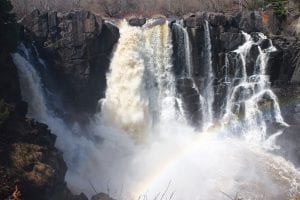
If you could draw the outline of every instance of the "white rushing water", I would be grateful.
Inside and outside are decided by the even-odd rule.
[[[113,123],[129,133],[133,133],[135,137],[139,137],[152,128],[152,125],[158,124],[162,121],[174,120],[176,115],[175,104],[175,79],[172,70],[172,53],[171,36],[168,25],[165,23],[161,25],[149,26],[155,22],[150,21],[145,25],[151,28],[143,29],[136,27],[128,26],[126,20],[121,23],[121,36],[116,50],[114,55],[123,55],[114,57],[111,63],[111,70],[108,76],[106,97],[102,102],[102,115],[106,122]]]
[[[212,67],[212,51],[210,31],[210,27],[208,21],[205,21],[204,25],[205,45],[205,55],[206,61],[207,75],[206,86],[204,90],[204,94],[203,96],[205,100],[204,100],[203,119],[205,119],[205,124],[207,127],[212,125],[213,121],[213,112],[214,92],[213,83],[214,79],[214,75]]]
[[[225,81],[228,83],[227,96],[223,103],[226,105],[225,114],[222,120],[231,124],[232,127],[238,127],[239,131],[243,134],[247,140],[257,142],[263,142],[267,140],[266,132],[267,127],[266,122],[269,121],[278,123],[285,126],[289,126],[283,120],[276,95],[271,91],[268,75],[266,74],[266,70],[268,58],[268,54],[273,51],[277,51],[271,42],[269,48],[262,50],[259,45],[262,40],[267,38],[262,34],[258,34],[259,40],[255,43],[249,34],[243,33],[246,42],[234,51],[238,64],[236,67],[234,76],[230,78],[227,76]],[[250,51],[253,46],[258,47],[258,54],[253,71],[253,74],[247,76],[246,62],[247,56],[251,55]],[[266,111],[258,106],[263,105],[270,103]],[[244,117],[243,121],[241,122],[240,118],[241,112]],[[231,66],[226,66],[224,67],[228,68]],[[226,64],[229,64],[227,60]]]
[[[29,104],[29,116],[47,124],[58,137],[56,146],[63,151],[68,167],[66,179],[71,190],[78,193],[83,192],[90,196],[95,194],[93,187],[99,192],[106,192],[114,198],[128,200],[135,199],[189,199],[222,200],[227,198],[225,194],[251,200],[292,200],[300,191],[300,173],[290,162],[267,151],[275,145],[270,144],[266,150],[265,142],[272,143],[266,135],[266,123],[269,119],[284,124],[276,97],[269,87],[265,69],[269,52],[274,50],[272,46],[265,50],[260,49],[253,75],[248,76],[246,70],[246,62],[251,46],[255,44],[250,35],[244,34],[247,41],[234,52],[242,64],[235,68],[235,75],[226,77],[226,81],[229,85],[227,96],[224,101],[226,110],[220,121],[200,133],[187,124],[178,110],[176,94],[175,79],[172,68],[172,48],[171,33],[167,23],[157,23],[150,21],[143,27],[131,27],[124,20],[120,26],[120,38],[113,56],[107,78],[106,98],[101,100],[102,112],[96,115],[85,128],[77,124],[67,124],[54,113],[48,105],[40,75],[30,60],[30,53],[24,45],[19,47],[18,53],[11,55],[18,69],[23,97]],[[265,95],[271,103],[272,112],[265,113],[258,105]],[[245,104],[244,119],[240,120],[235,108]],[[213,91],[211,82],[206,89],[210,90],[204,98],[212,98]],[[206,100],[211,108],[214,99]],[[213,114],[206,113],[209,120]],[[209,80],[213,79],[209,69]]]

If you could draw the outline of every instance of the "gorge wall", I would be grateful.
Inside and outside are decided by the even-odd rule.
[[[64,178],[67,168],[62,156],[62,152],[55,148],[56,136],[50,132],[47,125],[39,123],[30,118],[26,117],[27,111],[27,103],[22,100],[17,70],[12,60],[11,56],[8,52],[4,53],[2,51],[0,62],[1,66],[0,71],[0,115],[0,177],[1,181],[0,186],[0,199],[8,199],[14,192],[16,198],[29,199],[48,199],[52,198],[59,199],[82,199],[81,196],[73,196],[67,187]]]
[[[249,51],[250,56],[245,64],[247,75],[251,75],[255,72],[254,66],[261,49],[265,50],[273,46],[269,40],[256,33],[261,32],[268,36],[272,41],[277,50],[270,52],[267,68],[267,74],[269,74],[273,89],[278,96],[283,117],[290,126],[284,130],[284,137],[278,141],[285,151],[287,157],[291,156],[296,163],[295,158],[300,158],[298,129],[300,122],[300,59],[298,38],[294,32],[287,33],[275,27],[277,23],[271,12],[269,13],[267,22],[263,17],[266,13],[252,12],[246,12],[233,16],[224,14],[199,12],[189,15],[177,20],[169,19],[172,32],[173,55],[172,60],[176,77],[176,88],[183,97],[183,103],[190,117],[190,122],[194,127],[201,128],[203,120],[202,109],[214,110],[214,116],[207,116],[207,118],[218,118],[221,114],[221,110],[216,109],[222,107],[222,103],[220,99],[224,98],[226,89],[223,83],[227,75],[233,76],[235,68],[236,54],[231,53],[245,42],[245,36],[241,31],[249,33],[253,39],[253,46]],[[68,119],[82,121],[86,114],[92,114],[96,112],[99,99],[104,98],[106,87],[106,75],[114,48],[120,36],[118,28],[87,11],[74,11],[63,14],[55,12],[44,13],[36,10],[21,21],[24,28],[23,37],[24,45],[37,58],[43,58],[48,66],[47,70],[43,70],[43,61],[35,59],[31,61],[39,65],[41,76],[45,77],[48,88],[61,96],[61,103],[65,110],[60,110],[61,106],[57,106],[57,112]],[[32,152],[33,158],[21,162],[15,161],[15,166],[30,179],[34,171],[44,170],[45,174],[52,172],[45,183],[34,183],[28,187],[28,195],[40,185],[39,191],[46,191],[41,198],[47,199],[52,192],[65,190],[64,176],[67,169],[59,151],[54,148],[55,138],[44,125],[25,119],[26,105],[21,99],[19,82],[2,83],[1,92],[7,101],[15,102],[16,113],[22,113],[18,116],[13,116],[13,121],[8,120],[1,126],[4,140],[9,142],[9,148],[0,151],[4,155],[13,155],[11,159],[25,156],[21,153],[28,151]],[[199,92],[207,89],[208,93],[213,93],[214,101],[207,102],[203,106],[199,99]],[[12,71],[8,70],[0,74],[5,76],[0,80],[7,81],[5,74],[12,73],[8,77],[12,80],[18,80],[15,68],[9,59]],[[267,95],[261,103],[262,107],[272,104],[272,100]],[[142,26],[146,20],[140,20],[132,25]],[[232,63],[233,68],[226,70],[226,62]],[[12,131],[9,127],[14,127],[10,123],[15,123],[19,124]],[[8,180],[10,190],[15,184]],[[183,52],[183,47],[190,49],[189,53]],[[21,136],[25,133],[18,131],[26,129],[26,137]],[[15,88],[7,91],[6,85]],[[47,73],[51,74],[52,79],[47,79]],[[166,19],[161,18],[159,23],[164,23]],[[28,145],[19,145],[19,143],[31,143]],[[12,191],[4,191],[2,196]],[[55,188],[56,184],[62,187],[59,189]],[[5,163],[8,167],[12,163]],[[137,32],[142,35],[147,33]],[[239,116],[243,115],[241,110]],[[59,102],[55,100],[53,104]],[[271,124],[275,126],[279,124]]]
[[[226,55],[244,43],[244,37],[241,31],[245,31],[258,40],[257,31],[266,34],[272,41],[277,50],[270,53],[267,69],[273,89],[278,96],[284,119],[292,126],[284,131],[293,145],[288,148],[286,138],[280,142],[288,149],[288,154],[296,154],[299,159],[299,152],[296,147],[299,139],[296,135],[300,120],[299,98],[300,68],[299,42],[296,30],[291,26],[283,27],[272,12],[267,10],[262,12],[251,11],[230,15],[225,14],[200,12],[184,16],[181,20],[181,25],[188,35],[190,45],[191,57],[190,65],[194,66],[189,75],[195,79],[200,90],[204,90],[207,74],[206,51],[207,47],[205,33],[205,22],[209,22],[211,43],[211,64],[215,73],[213,80],[213,90],[216,95],[213,107],[215,111],[221,106],[222,102],[218,101],[224,95],[222,83],[224,76],[224,68],[227,59],[231,60]],[[24,26],[24,39],[35,44],[41,53],[41,57],[45,59],[49,66],[55,78],[54,82],[55,92],[61,92],[63,104],[69,114],[76,118],[85,118],[83,113],[94,113],[99,99],[104,97],[106,85],[106,75],[113,49],[119,38],[119,32],[117,27],[87,11],[74,11],[64,14],[55,12],[43,13],[36,10],[21,21]],[[201,118],[198,95],[189,79],[177,79],[177,90],[185,97],[186,109],[190,111],[192,124],[201,127]],[[187,55],[180,56],[183,52],[184,34],[178,30],[175,19],[170,19],[173,33],[173,61],[175,74],[181,73],[186,64]],[[247,74],[251,74],[258,54],[258,48],[251,48],[250,53],[252,58],[247,64]],[[132,18],[128,21],[134,26],[142,26],[145,22],[144,18]],[[262,49],[268,48],[269,40],[264,40],[260,45]],[[80,117],[75,113],[80,112]]]
[[[74,11],[69,13],[63,14],[55,12],[45,13],[36,10],[28,16],[23,19],[21,23],[24,25],[24,39],[30,42],[34,41],[34,45],[36,45],[50,67],[51,71],[58,78],[54,81],[58,82],[60,92],[64,95],[65,106],[75,110],[86,112],[94,112],[97,105],[97,101],[104,96],[106,81],[105,75],[108,69],[113,48],[119,37],[119,33],[117,27],[108,22],[105,22],[100,18],[87,11]],[[296,85],[300,82],[299,63],[299,43],[295,31],[285,32],[279,29],[279,23],[274,15],[270,10],[263,12],[245,12],[234,15],[235,16],[217,13],[209,13],[201,12],[188,15],[183,17],[183,23],[189,35],[192,52],[192,65],[197,66],[193,73],[198,79],[203,78],[203,69],[205,69],[203,60],[204,39],[204,22],[208,21],[211,28],[212,54],[212,64],[216,73],[216,81],[221,79],[223,75],[221,70],[225,63],[225,53],[235,49],[244,42],[242,31],[249,33],[261,32],[267,35],[272,41],[277,50],[270,55],[269,68],[270,79],[274,87],[282,87],[285,85]],[[174,55],[178,54],[178,43],[181,38],[176,38],[176,29],[173,32],[173,41]],[[174,56],[175,69],[183,66],[182,61],[178,57]],[[138,20],[130,19],[132,25],[143,25],[146,20],[142,20],[142,24],[132,23]],[[253,55],[257,54],[257,50],[253,49]],[[263,45],[267,46],[267,40]]]
[[[87,11],[74,11],[63,14],[55,12],[44,13],[36,10],[20,22],[24,25],[24,39],[30,43],[34,41],[34,43],[41,53],[41,55],[51,67],[50,69],[56,78],[57,84],[56,92],[60,92],[64,98],[65,109],[73,112],[90,113],[95,112],[98,99],[103,98],[106,85],[105,77],[110,61],[111,52],[115,43],[117,42],[119,35],[118,29],[110,23],[104,23],[102,19]]]

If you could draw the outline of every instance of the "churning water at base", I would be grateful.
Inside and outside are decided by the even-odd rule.
[[[75,192],[83,192],[90,196],[98,192],[105,192],[117,199],[131,200],[158,199],[200,199],[207,200],[226,199],[225,193],[233,197],[237,194],[243,199],[287,200],[292,199],[300,193],[300,173],[294,166],[283,158],[267,151],[275,145],[269,145],[267,150],[264,144],[268,139],[265,134],[266,119],[273,117],[275,122],[283,123],[275,96],[268,87],[264,67],[265,60],[270,49],[260,51],[260,56],[257,60],[257,69],[252,77],[247,76],[244,65],[235,68],[235,73],[228,75],[224,82],[228,83],[224,114],[219,121],[204,131],[199,132],[189,125],[181,114],[179,105],[181,100],[177,98],[171,59],[172,51],[171,34],[167,23],[157,24],[150,20],[144,27],[130,27],[123,21],[120,26],[121,36],[113,57],[108,75],[108,86],[105,99],[101,100],[102,112],[96,115],[87,126],[83,127],[78,124],[67,124],[54,113],[49,105],[44,86],[36,66],[32,63],[31,52],[24,46],[20,46],[18,52],[12,55],[18,69],[23,97],[29,104],[29,116],[49,125],[50,129],[58,136],[57,147],[63,151],[68,167],[66,179],[71,190]],[[243,62],[248,48],[255,42],[248,38],[245,43],[233,53],[237,62]],[[265,116],[257,105],[263,95],[271,104],[271,111]],[[245,103],[250,110],[244,110],[248,115],[238,122],[239,113],[235,112],[236,107],[240,108]],[[261,139],[249,140],[236,133],[245,132],[244,127],[248,128],[247,133]],[[255,128],[258,122],[261,128]]]

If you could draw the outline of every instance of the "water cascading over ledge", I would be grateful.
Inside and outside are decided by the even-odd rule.
[[[149,20],[143,27],[130,27],[125,20],[119,24],[120,38],[113,56],[107,78],[106,98],[100,101],[102,105],[102,113],[98,113],[83,129],[80,124],[67,124],[55,114],[51,105],[47,104],[48,97],[44,94],[47,87],[37,70],[38,66],[34,65],[26,55],[31,53],[22,45],[13,58],[19,70],[20,77],[23,98],[29,102],[30,116],[47,123],[52,131],[58,135],[58,147],[62,149],[69,169],[66,179],[70,188],[75,192],[84,192],[91,197],[95,192],[90,186],[91,182],[98,191],[107,192],[116,199],[153,199],[157,198],[182,199],[224,199],[224,193],[234,196],[238,193],[243,199],[271,199],[278,200],[293,199],[299,192],[300,177],[299,170],[283,158],[270,153],[276,146],[273,138],[266,134],[268,124],[277,123],[282,128],[286,125],[282,119],[276,97],[270,89],[266,72],[268,53],[274,50],[271,41],[265,49],[261,45],[262,40],[266,40],[265,36],[258,34],[256,38],[245,33],[245,42],[237,49],[227,53],[225,64],[222,69],[223,79],[216,80],[216,70],[210,60],[213,56],[210,50],[214,47],[208,39],[212,40],[209,23],[203,24],[203,36],[205,51],[201,66],[194,62],[192,41],[189,37],[189,31],[179,22],[171,25],[164,21]],[[178,43],[178,47],[174,47],[174,38],[182,38]],[[172,62],[172,57],[180,61],[183,66]],[[37,110],[35,101],[44,108]],[[212,100],[221,102],[217,108]],[[191,125],[191,121],[196,122],[196,127]],[[254,70],[247,71],[250,65]]]
[[[167,119],[175,119],[176,114],[175,107],[176,100],[175,93],[175,81],[172,66],[172,54],[171,35],[167,22],[160,25],[153,25],[154,21],[150,21],[145,25],[150,28],[145,28],[133,27],[127,24],[127,21],[123,21],[120,26],[121,34],[118,45],[115,51],[107,81],[108,85],[105,98],[102,102],[102,113],[103,117],[107,122],[112,123],[129,133],[134,134],[134,137],[139,137],[152,128],[153,125]]]

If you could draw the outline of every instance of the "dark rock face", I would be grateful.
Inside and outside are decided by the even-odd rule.
[[[146,18],[142,17],[138,17],[136,18],[132,18],[128,19],[128,23],[132,26],[143,26],[146,22]]]
[[[277,139],[277,143],[281,148],[279,152],[282,155],[286,158],[290,160],[298,166],[300,166],[300,150],[299,145],[300,139],[299,135],[300,121],[300,84],[291,84],[285,83],[287,84],[275,85],[272,87],[278,97],[281,107],[281,111],[283,116],[285,120],[290,126],[285,129],[283,133]]]
[[[240,33],[225,32],[220,34],[220,38],[221,42],[223,42],[225,50],[227,51],[231,51],[235,49],[241,44],[243,43],[243,37],[241,33]]]
[[[261,13],[257,11],[252,11],[254,12],[244,12],[237,15],[234,19],[240,29],[248,33],[253,32],[266,32],[267,30],[263,23],[261,15]]]
[[[281,36],[272,36],[271,38],[275,47],[277,48],[277,51],[273,53],[270,57],[269,63],[271,79],[272,83],[276,85],[284,84],[289,83],[296,84],[300,83],[300,43],[297,38],[284,36],[280,35]]]
[[[197,13],[185,16],[184,17],[185,26],[191,28],[201,27],[203,24],[205,20],[210,22],[212,26],[222,26],[226,25],[230,20],[231,22],[231,16],[222,14],[223,13],[215,13],[201,12],[197,12]]]
[[[70,107],[72,110],[84,112],[94,112],[97,105],[97,102],[104,94],[106,83],[105,75],[109,65],[112,50],[119,37],[118,29],[110,24],[106,24],[101,19],[97,19],[91,12],[85,11],[74,11],[64,14],[54,12],[42,13],[37,10],[24,18],[23,23],[25,31],[25,39],[33,40],[37,41],[42,56],[47,62],[56,75],[59,88],[63,94],[66,108]]]

